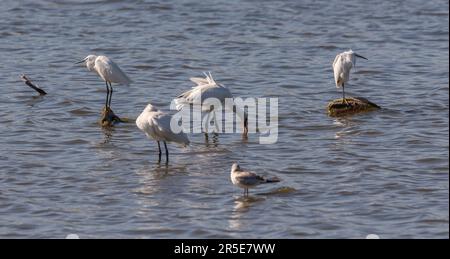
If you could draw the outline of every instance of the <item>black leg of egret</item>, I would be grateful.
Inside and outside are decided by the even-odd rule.
[[[111,107],[112,96],[113,92],[113,88],[111,83],[109,83],[110,89],[110,93],[109,102],[108,106]]]
[[[169,162],[169,154],[166,142],[165,140],[164,143],[166,154],[166,164],[170,163]]]
[[[343,96],[342,100],[342,104],[347,103],[345,97],[345,88],[344,90],[345,87],[343,83],[342,86],[342,90],[343,88],[342,92]]]
[[[105,107],[108,107],[108,105],[109,101],[108,103],[109,97],[109,88],[107,80],[106,82],[105,80],[106,84],[107,94],[106,98]]]
[[[162,151],[161,152],[160,142],[158,141],[157,140],[159,152],[159,158],[158,163],[162,162],[161,161]]]

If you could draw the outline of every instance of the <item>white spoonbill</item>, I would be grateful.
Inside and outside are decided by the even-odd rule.
[[[342,92],[343,96],[342,103],[346,103],[345,96],[344,84],[348,82],[349,81],[350,73],[351,68],[356,65],[356,57],[362,58],[367,60],[368,59],[356,53],[351,50],[338,54],[335,58],[332,67],[333,65],[335,83],[337,88],[342,87]]]
[[[201,78],[195,77],[190,78],[191,81],[196,84],[192,89],[180,95],[175,99],[176,107],[178,110],[182,110],[184,107],[188,106],[195,104],[201,104],[195,102],[202,102],[202,111],[207,113],[207,119],[206,130],[209,125],[209,120],[212,112],[214,117],[216,127],[217,129],[217,124],[215,111],[211,109],[209,104],[204,102],[211,98],[217,99],[225,106],[225,99],[230,98],[230,99],[234,98],[230,90],[222,84],[216,83],[210,72],[209,74],[204,73],[205,78]],[[225,107],[236,113],[240,118],[243,123],[243,132],[246,136],[248,132],[248,117],[247,113],[241,113],[237,112],[231,107]]]
[[[258,185],[265,183],[273,183],[278,182],[281,180],[275,177],[268,179],[258,175],[252,172],[245,171],[241,169],[238,163],[234,163],[232,166],[231,171],[231,180],[233,184],[239,187],[244,189],[244,196],[247,195],[248,197],[248,189],[256,187]]]
[[[105,104],[106,108],[111,106],[112,95],[113,93],[112,83],[116,83],[128,86],[132,81],[120,68],[118,65],[109,58],[105,56],[88,55],[85,59],[76,63],[85,63],[88,70],[96,73],[105,81],[107,90],[107,95]]]
[[[182,131],[178,133],[173,132],[171,128],[171,122],[172,116],[164,113],[155,107],[150,104],[149,103],[146,107],[136,120],[136,124],[139,129],[144,132],[147,137],[156,140],[158,144],[159,154],[159,162],[161,162],[161,157],[162,153],[161,150],[160,141],[163,141],[166,153],[166,163],[170,162],[169,161],[169,154],[166,142],[173,142],[181,144],[185,146],[189,144],[189,140],[186,134]]]

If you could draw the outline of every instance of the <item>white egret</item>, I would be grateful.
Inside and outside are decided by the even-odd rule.
[[[234,163],[232,166],[231,171],[231,180],[233,184],[239,187],[244,189],[244,196],[247,195],[248,197],[248,190],[249,188],[253,188],[261,184],[266,183],[273,183],[278,182],[281,180],[277,178],[276,177],[268,179],[258,175],[252,172],[245,171],[241,169],[238,163]]]
[[[216,83],[210,72],[209,74],[204,73],[205,78],[201,78],[195,77],[189,79],[196,84],[192,89],[178,96],[175,100],[176,108],[181,111],[184,107],[196,104],[201,101],[202,111],[208,113],[206,128],[208,128],[210,122],[209,121],[212,112],[214,117],[216,128],[218,127],[216,119],[216,115],[214,110],[211,110],[211,105],[205,102],[210,98],[214,98],[220,101],[224,105],[226,104],[225,99],[230,98],[230,99],[234,98],[230,90],[222,84]],[[248,117],[247,113],[243,113],[237,112],[231,107],[226,107],[233,111],[240,117],[243,122],[243,132],[246,136],[248,132]]]
[[[128,86],[132,81],[120,68],[118,65],[109,58],[105,56],[89,55],[84,59],[76,64],[84,62],[89,71],[95,72],[104,80],[106,84],[107,94],[105,105],[105,107],[110,107],[111,105],[112,96],[113,92],[112,83],[116,83]]]
[[[335,58],[332,67],[333,65],[335,83],[337,88],[342,87],[342,92],[343,96],[342,103],[346,103],[344,85],[349,81],[350,73],[351,68],[356,65],[356,57],[362,58],[367,60],[368,59],[356,53],[351,50],[338,54]]]
[[[170,162],[169,161],[169,154],[166,142],[173,142],[185,145],[185,146],[189,144],[189,140],[186,134],[182,131],[178,133],[173,132],[171,126],[171,122],[172,116],[164,113],[155,107],[150,104],[149,103],[146,107],[136,120],[136,124],[139,129],[145,133],[148,138],[152,138],[157,141],[158,145],[159,153],[159,163],[161,160],[161,156],[162,154],[161,150],[160,141],[163,141],[166,153],[166,163]]]

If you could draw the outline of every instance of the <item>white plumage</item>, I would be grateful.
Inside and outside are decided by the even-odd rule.
[[[261,184],[266,183],[272,183],[281,181],[277,178],[275,178],[267,179],[252,172],[245,171],[241,169],[238,163],[234,163],[232,166],[231,171],[231,180],[233,184],[239,187],[244,189],[244,195],[247,194],[248,196],[248,190],[249,188],[253,188]]]
[[[95,64],[94,68],[96,71],[104,81],[107,81],[111,83],[116,83],[125,85],[129,86],[132,82],[132,80],[121,70],[119,66],[106,56],[98,56],[95,60]]]
[[[350,77],[350,71],[352,67],[356,65],[356,57],[359,57],[367,60],[366,58],[357,54],[351,50],[344,52],[337,55],[334,60],[332,67],[333,67],[335,83],[337,88],[338,88],[342,87],[343,91],[343,102],[345,102],[345,92],[344,88],[346,83],[349,81]]]
[[[215,81],[210,73],[208,74],[205,73],[206,78],[193,77],[189,79],[196,84],[192,89],[178,96],[175,100],[177,110],[181,110],[186,106],[194,104],[200,104],[209,98],[215,98],[219,100],[224,103],[226,98],[234,98],[230,90],[224,86],[215,82]],[[207,103],[203,103],[204,111],[209,111],[209,107]]]
[[[165,146],[166,152],[166,159],[168,163],[168,157],[169,155],[167,147],[166,142],[173,142],[181,144],[185,146],[189,144],[189,140],[187,136],[183,131],[176,133],[172,131],[171,124],[172,116],[166,114],[150,104],[149,103],[146,107],[136,120],[136,124],[139,129],[144,132],[147,137],[156,140],[158,144],[159,152],[159,162],[161,159],[161,154],[160,141],[163,141]]]
[[[104,80],[106,84],[107,92],[106,105],[104,106],[110,107],[111,103],[113,90],[112,83],[115,83],[129,86],[133,82],[120,68],[118,65],[109,58],[105,56],[88,55],[86,58],[79,62],[80,63],[86,62],[85,63],[88,70],[96,73]]]
[[[350,71],[353,66],[353,64],[355,61],[355,56],[354,56],[352,51],[351,50],[346,52],[341,53],[336,56],[334,61],[333,64],[334,75],[336,87],[342,87],[344,83],[348,82],[349,78]]]
[[[207,127],[209,123],[209,117],[212,111],[214,113],[216,112],[211,110],[211,105],[216,104],[209,98],[213,98],[220,101],[223,106],[226,104],[225,100],[229,98],[229,99],[233,99],[234,97],[229,89],[221,84],[217,83],[212,77],[211,73],[207,74],[204,72],[205,78],[193,77],[189,79],[196,84],[192,89],[180,95],[175,99],[176,109],[181,110],[186,107],[190,107],[190,105],[202,105],[202,111],[208,113],[207,123]],[[243,113],[237,112],[236,115],[241,116],[244,114],[242,119],[244,130],[244,134],[247,134],[248,130],[247,123],[247,115]],[[233,111],[233,107],[225,107]],[[213,114],[215,120],[215,114]]]

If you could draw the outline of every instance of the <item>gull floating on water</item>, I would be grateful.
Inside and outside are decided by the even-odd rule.
[[[339,54],[335,57],[332,67],[333,65],[334,76],[336,87],[338,88],[342,87],[342,92],[343,96],[342,103],[346,103],[345,96],[344,84],[348,82],[350,77],[350,71],[352,67],[356,65],[356,57],[362,58],[367,60],[368,59],[356,53],[351,50],[344,52]]]
[[[248,190],[249,188],[253,188],[261,184],[268,183],[273,183],[278,182],[281,180],[277,178],[276,177],[268,179],[258,175],[252,172],[245,171],[241,169],[238,163],[234,163],[232,166],[231,171],[231,180],[233,184],[239,187],[244,189],[244,195],[248,196]]]
[[[107,95],[105,105],[105,107],[110,108],[111,104],[112,96],[113,92],[112,83],[116,83],[128,86],[132,81],[120,68],[120,67],[109,58],[105,56],[88,55],[85,59],[76,63],[85,63],[89,71],[95,72],[105,81],[107,90]]]
[[[216,82],[212,77],[211,73],[204,73],[205,78],[193,77],[189,79],[196,84],[192,89],[179,95],[175,100],[177,110],[181,110],[186,107],[190,107],[190,105],[197,104],[202,105],[202,111],[207,113],[206,125],[206,129],[207,133],[210,120],[211,112],[213,115],[214,123],[218,131],[218,126],[216,118],[216,111],[210,109],[212,104],[205,102],[210,98],[214,98],[220,101],[223,106],[227,103],[225,101],[227,98],[232,99],[234,98],[231,92],[228,88],[221,84]],[[246,136],[248,132],[248,115],[244,112],[237,112],[231,107],[225,107],[233,111],[240,117],[243,122],[243,132]]]
[[[171,128],[171,122],[172,116],[164,113],[155,107],[150,104],[149,103],[146,107],[136,120],[136,124],[139,129],[144,132],[147,137],[156,140],[158,144],[159,154],[159,158],[158,162],[160,162],[162,153],[161,150],[160,141],[163,141],[166,153],[166,163],[170,162],[169,161],[169,154],[166,142],[173,142],[181,144],[185,146],[189,144],[189,140],[186,134],[182,131],[178,133],[173,132]]]

